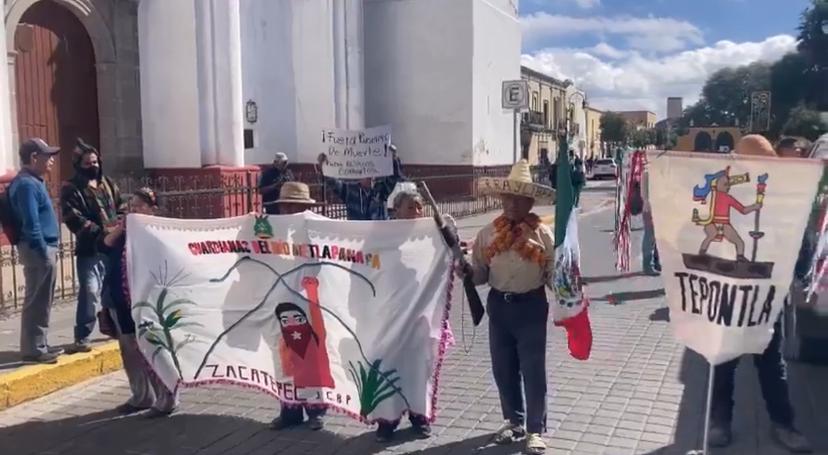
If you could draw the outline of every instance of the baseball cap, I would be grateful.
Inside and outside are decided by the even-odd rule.
[[[19,155],[22,160],[27,160],[39,154],[48,155],[55,155],[60,152],[60,148],[49,146],[42,138],[31,138],[20,144],[19,151]]]

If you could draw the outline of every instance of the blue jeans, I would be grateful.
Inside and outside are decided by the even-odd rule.
[[[106,270],[107,256],[100,254],[94,256],[84,257],[77,257],[77,268],[79,284],[79,288],[74,337],[76,342],[88,342],[90,336],[94,330],[97,319],[96,314],[97,308],[101,307],[101,294]]]
[[[654,230],[654,225],[651,212],[644,212],[642,216],[644,221],[644,230],[642,242],[642,268],[645,273],[653,272],[661,270],[661,265],[659,260]]]

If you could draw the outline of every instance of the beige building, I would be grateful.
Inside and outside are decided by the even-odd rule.
[[[657,118],[655,113],[648,111],[621,111],[616,112],[628,121],[629,124],[637,129],[649,129],[654,128],[657,121]]]
[[[586,148],[584,154],[586,159],[590,157],[598,158],[603,156],[603,148],[601,138],[601,117],[604,112],[593,107],[588,106],[586,110]]]
[[[528,82],[530,106],[529,111],[524,113],[521,120],[521,139],[522,158],[527,159],[532,165],[552,162],[556,159],[558,143],[557,138],[557,126],[564,117],[564,109],[566,97],[566,91],[571,82],[564,82],[526,67],[521,66],[521,77]]]

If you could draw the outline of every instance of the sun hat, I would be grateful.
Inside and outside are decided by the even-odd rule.
[[[526,160],[521,160],[514,164],[508,177],[504,178],[496,177],[483,177],[479,180],[478,187],[478,191],[482,194],[508,194],[532,198],[537,202],[546,203],[554,203],[556,196],[555,190],[548,186],[537,184],[532,180],[530,166]]]

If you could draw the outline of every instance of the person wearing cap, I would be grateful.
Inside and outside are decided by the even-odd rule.
[[[301,425],[304,421],[304,413],[308,414],[308,425],[311,430],[317,431],[324,428],[324,419],[327,409],[324,405],[304,406],[300,404],[290,404],[282,402],[279,415],[271,421],[271,429],[278,431]],[[284,183],[281,187],[278,199],[273,202],[277,207],[280,215],[289,215],[301,213],[319,205],[315,200],[310,197],[310,189],[306,183],[290,181]]]
[[[546,428],[547,379],[546,368],[547,325],[550,308],[545,288],[554,288],[555,254],[554,234],[531,210],[536,202],[553,202],[556,194],[553,189],[533,182],[529,165],[524,159],[515,164],[508,178],[482,178],[479,185],[481,194],[498,194],[502,201],[503,213],[479,232],[473,244],[471,268],[461,271],[465,275],[470,274],[477,285],[489,284],[491,288],[487,300],[487,310],[489,317],[489,344],[494,378],[499,394],[504,425],[495,432],[494,441],[499,444],[508,444],[525,438],[525,453],[536,455],[545,454],[546,444],[541,435]]]
[[[63,353],[62,349],[49,346],[47,337],[57,275],[57,257],[60,234],[57,218],[44,178],[54,165],[54,157],[60,149],[50,147],[43,139],[33,138],[20,144],[19,153],[22,168],[7,189],[10,210],[19,228],[20,239],[17,245],[19,259],[24,269],[25,293],[21,319],[20,349],[24,361],[42,363],[56,363],[59,355]]]
[[[262,201],[265,213],[270,214],[279,214],[279,206],[276,202],[280,195],[280,191],[284,183],[296,180],[288,167],[288,157],[283,153],[277,153],[274,158],[273,165],[262,172],[259,182],[259,191],[262,196]]]
[[[392,143],[387,148],[392,152],[393,166],[393,172],[392,176],[377,179],[371,178],[364,178],[355,182],[336,179],[328,177],[324,178],[326,184],[345,205],[348,220],[388,220],[387,201],[397,183],[405,179],[401,171],[401,163],[397,156],[397,147]],[[319,155],[318,162],[320,166],[327,162],[327,157],[324,153]]]
[[[97,322],[96,311],[101,305],[101,293],[106,272],[107,256],[100,251],[99,247],[102,237],[117,226],[127,207],[118,187],[112,180],[103,175],[101,154],[96,149],[78,137],[74,151],[73,166],[76,174],[63,184],[60,197],[63,222],[76,237],[75,250],[79,287],[74,336],[75,342],[69,350],[76,352],[87,352],[91,351],[90,338]]]
[[[781,315],[772,328],[774,332],[769,344],[763,353],[752,356],[756,367],[762,393],[771,422],[771,436],[773,440],[793,453],[808,453],[812,451],[809,441],[794,426],[794,412],[790,399],[786,368],[782,353]],[[712,447],[720,448],[730,446],[732,439],[731,425],[733,414],[735,381],[735,372],[741,359],[738,358],[715,366],[711,411],[711,425],[709,435],[709,442]],[[761,157],[775,157],[776,153],[768,140],[760,135],[747,135],[738,142],[734,150],[734,154]]]

